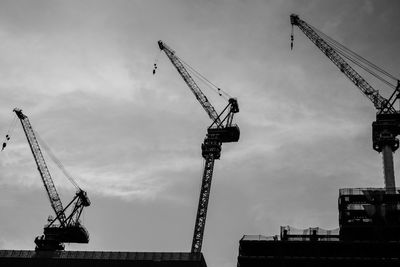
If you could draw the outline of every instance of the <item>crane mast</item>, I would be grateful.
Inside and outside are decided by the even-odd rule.
[[[292,26],[298,26],[303,33],[332,61],[347,78],[349,78],[374,105],[377,110],[376,120],[372,125],[372,133],[373,149],[378,152],[382,152],[385,187],[388,192],[393,192],[395,189],[395,182],[393,160],[393,153],[399,148],[399,140],[395,137],[400,134],[400,112],[394,108],[394,103],[399,99],[400,83],[398,80],[397,86],[388,100],[380,95],[378,90],[375,89],[344,60],[334,48],[330,45],[315,31],[311,25],[300,19],[298,15],[291,14],[290,19]],[[293,42],[293,34],[292,39]]]
[[[20,120],[29,145],[48,196],[52,207],[56,215],[55,219],[49,219],[49,223],[44,228],[44,235],[35,239],[36,247],[37,250],[64,250],[64,242],[73,243],[88,243],[89,237],[87,230],[81,225],[79,219],[84,207],[90,206],[90,201],[87,196],[86,192],[79,188],[71,202],[64,208],[51,176],[40,147],[37,138],[30,122],[27,116],[23,114],[21,109],[15,108],[14,111]],[[72,210],[68,216],[65,213],[68,209]],[[59,225],[55,223],[58,221]]]
[[[240,132],[239,127],[233,124],[233,117],[235,113],[239,112],[238,104],[236,99],[230,98],[227,105],[220,114],[218,114],[184,66],[181,60],[176,56],[174,51],[161,41],[158,41],[159,48],[164,51],[187,85],[212,120],[212,124],[208,127],[206,137],[202,145],[202,156],[205,162],[199,199],[192,242],[191,251],[194,253],[201,252],[207,213],[215,160],[220,159],[222,143],[235,142],[239,141]]]

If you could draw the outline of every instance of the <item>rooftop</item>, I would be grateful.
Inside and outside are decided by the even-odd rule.
[[[0,266],[68,266],[72,266],[76,267],[83,266],[87,267],[94,266],[98,267],[105,266],[132,266],[139,267],[150,266],[154,267],[159,266],[167,267],[171,266],[180,267],[207,267],[203,255],[200,253],[178,252],[121,252],[99,251],[40,251],[38,252],[30,250],[0,250]]]

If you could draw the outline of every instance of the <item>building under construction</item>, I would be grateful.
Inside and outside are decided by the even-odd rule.
[[[325,230],[318,228],[310,228],[302,230],[287,226],[281,227],[280,235],[270,237],[245,235],[239,243],[238,267],[277,266],[311,267],[316,266],[365,266],[400,266],[400,190],[395,188],[393,153],[399,148],[400,120],[400,111],[394,108],[394,104],[400,97],[400,82],[391,86],[395,89],[388,99],[384,98],[355,71],[344,59],[345,58],[356,64],[358,59],[351,52],[295,15],[291,15],[290,19],[293,26],[298,26],[302,31],[361,91],[374,105],[377,110],[376,120],[372,125],[372,148],[383,155],[383,163],[385,188],[352,188],[339,190],[338,208],[339,212],[339,229]],[[217,112],[200,89],[188,71],[193,69],[182,61],[171,48],[159,40],[159,48],[165,53],[212,121],[202,145],[202,156],[205,162],[192,242],[191,252],[112,252],[90,251],[64,251],[64,242],[89,243],[89,235],[79,219],[84,207],[90,206],[90,202],[85,192],[67,175],[78,190],[72,201],[64,209],[45,162],[35,133],[26,115],[19,109],[14,110],[21,122],[56,217],[46,225],[42,236],[35,239],[36,249],[31,251],[9,250],[0,250],[0,266],[148,266],[205,267],[206,263],[201,251],[213,174],[214,161],[220,159],[222,143],[238,142],[240,134],[239,127],[233,123],[234,114],[239,112],[238,101],[210,82],[220,97],[225,97],[228,103],[221,112]],[[72,212],[66,213],[68,207],[72,207]],[[154,75],[158,66],[154,64]],[[293,49],[293,32],[291,46]]]
[[[384,179],[385,188],[352,188],[339,190],[338,208],[339,212],[339,228],[329,231],[318,228],[311,228],[300,230],[287,226],[281,228],[280,236],[267,237],[263,236],[244,236],[239,243],[238,267],[275,266],[299,267],[328,266],[400,266],[400,190],[395,187],[393,153],[399,148],[399,141],[397,137],[400,133],[400,111],[393,107],[400,97],[400,81],[396,78],[334,40],[306,22],[300,19],[298,15],[292,14],[289,19],[292,25],[291,48],[293,50],[293,29],[296,25],[326,57],[332,61],[338,68],[374,105],[377,111],[376,119],[372,124],[372,148],[382,154]],[[345,59],[376,77],[394,89],[390,97],[386,99],[364,79]]]
[[[339,214],[339,228],[332,230],[324,230],[320,228],[310,228],[302,230],[287,226],[281,227],[280,236],[244,236],[239,243],[238,267],[257,266],[297,266],[327,266],[400,266],[400,189],[390,193],[383,189],[374,188],[360,189],[340,189],[338,202]]]

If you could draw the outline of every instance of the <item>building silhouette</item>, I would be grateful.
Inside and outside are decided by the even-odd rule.
[[[22,250],[0,250],[0,266],[9,267],[20,267],[32,266],[51,267],[55,266],[60,267],[92,267],[113,266],[156,267],[160,266],[165,267],[207,267],[206,263],[202,253],[174,252],[120,252],[98,251],[44,251]]]
[[[352,188],[340,190],[338,203],[339,211],[339,229],[325,230],[317,227],[300,230],[289,226],[281,227],[280,236],[246,235],[240,240],[239,245],[238,267],[278,266],[283,267],[314,267],[321,266],[328,267],[332,266],[348,267],[361,266],[365,267],[374,266],[400,266],[400,195],[399,190],[390,190],[375,188]]]

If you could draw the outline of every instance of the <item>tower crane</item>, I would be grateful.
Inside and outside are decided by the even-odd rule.
[[[295,14],[291,14],[290,19],[292,26],[291,47],[293,50],[293,26],[297,26],[339,69],[342,73],[354,83],[360,90],[374,105],[377,111],[376,119],[372,124],[372,135],[373,149],[380,153],[382,152],[383,159],[384,179],[386,192],[395,192],[395,181],[393,161],[393,153],[399,148],[399,141],[396,136],[400,134],[400,111],[395,109],[394,105],[400,96],[400,84],[399,79],[390,74],[343,46],[301,19]],[[373,88],[358,72],[354,70],[344,58],[359,66],[394,89],[391,95],[388,99],[380,95],[379,91]],[[381,73],[391,80],[398,83],[395,85],[367,67],[367,64],[377,71]]]
[[[239,112],[239,107],[236,98],[229,98],[227,106],[218,114],[207,98],[186,69],[182,60],[178,58],[172,49],[160,40],[158,43],[159,49],[165,53],[195,96],[212,121],[212,124],[208,127],[206,136],[201,146],[202,152],[202,156],[205,161],[205,165],[202,178],[202,182],[196,217],[191,252],[201,252],[207,212],[214,166],[214,161],[220,158],[222,143],[234,142],[238,142],[240,134],[239,127],[233,123],[233,118],[234,114]]]
[[[56,217],[54,218],[49,217],[48,224],[44,226],[44,231],[43,235],[35,238],[36,250],[64,250],[64,243],[89,243],[89,236],[88,232],[80,222],[80,217],[84,207],[90,206],[90,201],[85,191],[81,189],[63,167],[60,162],[57,163],[69,180],[74,184],[77,189],[77,191],[75,195],[65,208],[64,208],[51,176],[40,147],[37,137],[27,116],[23,113],[21,109],[15,108],[14,111],[20,120],[28,142],[50,202],[51,206],[55,213]],[[69,214],[66,214],[67,210],[71,210]],[[50,155],[54,158],[54,155]]]

